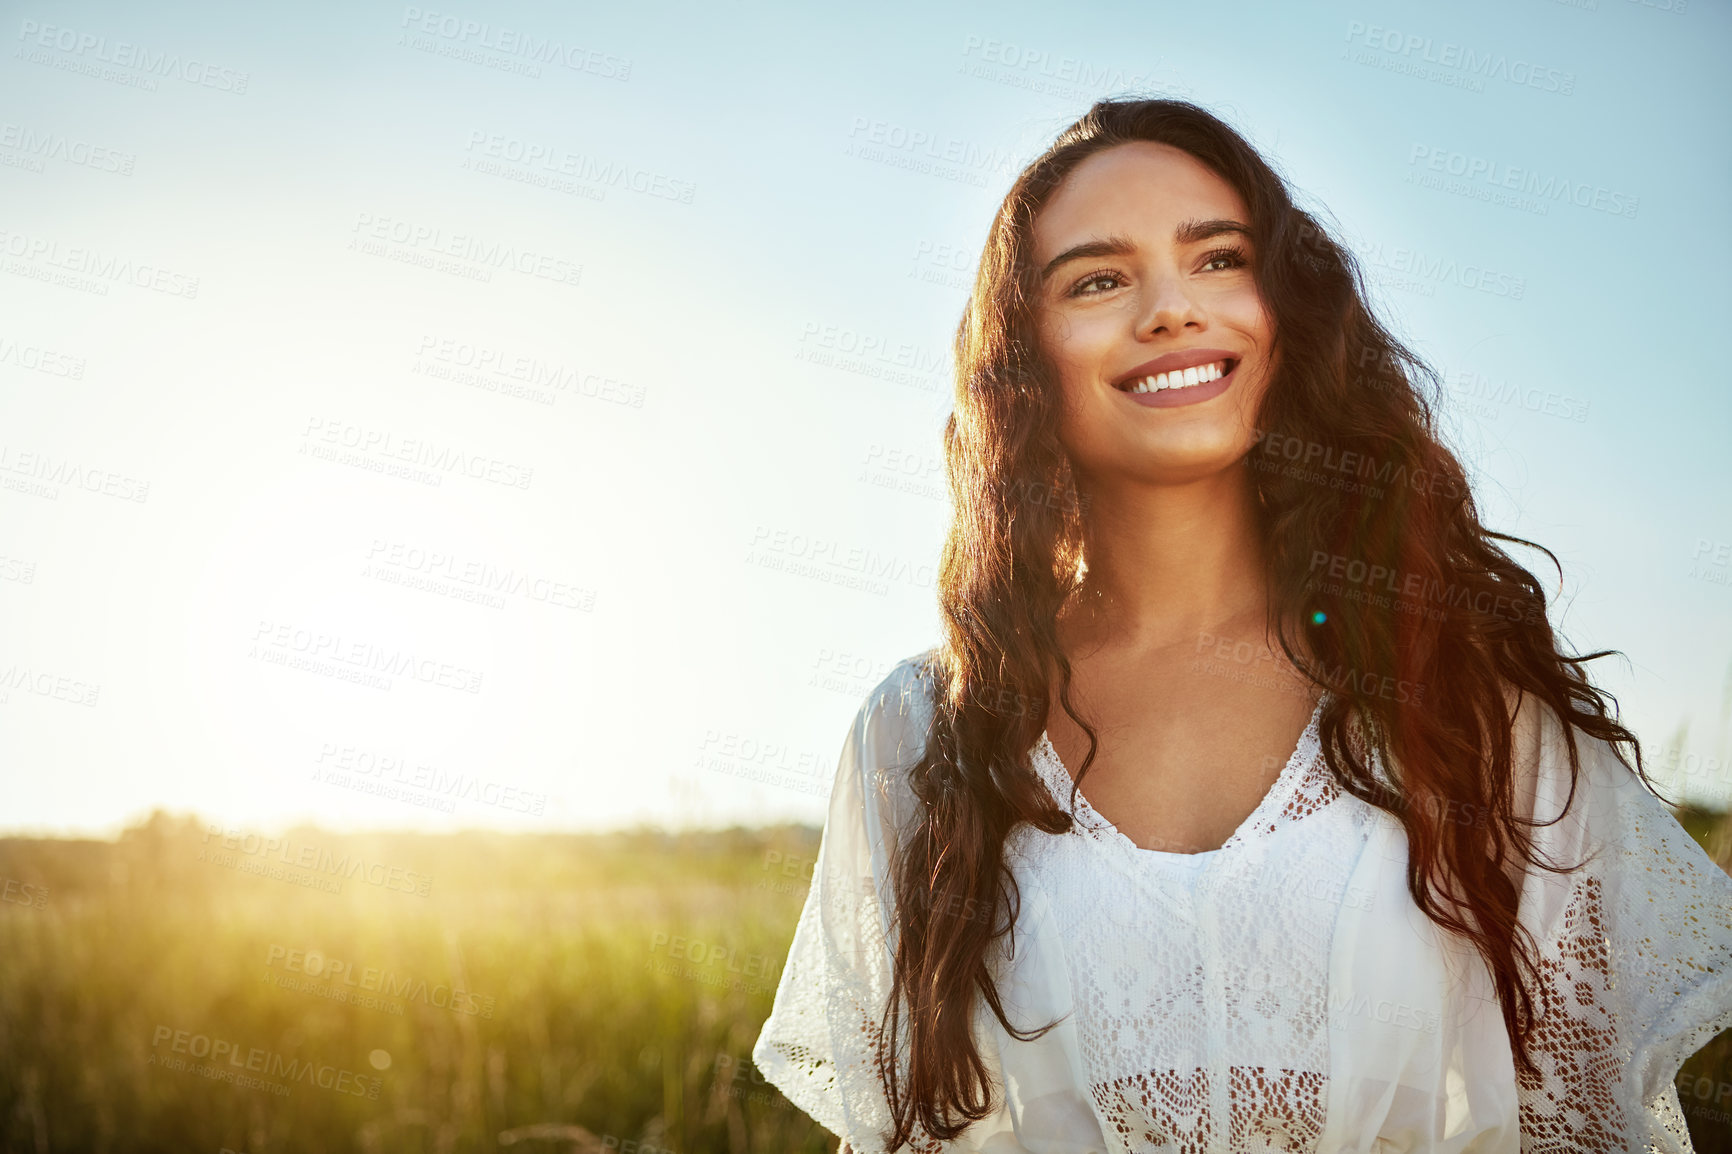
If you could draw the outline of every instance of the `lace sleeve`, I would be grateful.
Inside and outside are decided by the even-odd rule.
[[[1517,735],[1535,820],[1561,819],[1533,829],[1534,844],[1552,866],[1581,866],[1566,875],[1530,868],[1522,889],[1520,916],[1540,947],[1537,1021],[1529,1049],[1542,1075],[1519,1078],[1523,1154],[1645,1151],[1685,1154],[1693,1150],[1673,1082],[1684,1060],[1732,1022],[1732,880],[1682,828],[1667,808],[1603,742],[1578,735],[1582,772],[1571,800],[1569,764],[1558,717],[1524,708]]]
[[[814,873],[769,1016],[751,1054],[763,1075],[793,1103],[862,1154],[881,1150],[892,1122],[881,1079],[881,1064],[888,1059],[876,1044],[877,1029],[890,995],[893,951],[889,868],[897,831],[913,795],[900,796],[888,786],[897,776],[887,771],[911,765],[921,754],[925,736],[917,672],[910,658],[866,699],[848,734],[839,759]],[[916,1143],[913,1151],[938,1150],[938,1145]]]

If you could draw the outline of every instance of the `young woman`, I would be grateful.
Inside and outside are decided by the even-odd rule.
[[[1687,1056],[1732,1022],[1732,884],[1646,788],[1636,743],[1586,676],[1550,630],[1540,583],[1480,523],[1460,464],[1438,440],[1422,386],[1436,378],[1371,316],[1353,259],[1295,204],[1270,166],[1231,128],[1193,104],[1156,100],[1099,102],[1019,177],[997,213],[956,343],[957,400],[944,437],[955,513],[940,576],[946,643],[899,666],[861,708],[841,755],[814,879],[754,1061],[771,1081],[854,1151],[1571,1151],[1690,1150],[1672,1079]]]

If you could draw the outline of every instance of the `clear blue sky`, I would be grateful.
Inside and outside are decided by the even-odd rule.
[[[1425,4],[890,5],[843,15],[799,5],[312,4],[289,8],[59,3],[12,9],[0,71],[0,295],[0,697],[1,829],[109,833],[158,805],[257,830],[308,818],[334,826],[592,828],[820,817],[838,749],[860,699],[892,664],[938,640],[932,576],[948,515],[937,438],[950,402],[947,351],[985,226],[1015,170],[1100,95],[1132,91],[1197,99],[1237,124],[1366,257],[1385,317],[1453,381],[1449,424],[1493,525],[1549,544],[1566,565],[1557,620],[1574,645],[1627,653],[1597,668],[1657,757],[1673,750],[1682,790],[1723,806],[1732,639],[1732,392],[1720,347],[1729,301],[1727,8],[1704,0],[1505,0]]]

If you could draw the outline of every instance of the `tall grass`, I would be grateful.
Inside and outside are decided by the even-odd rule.
[[[337,1152],[616,1151],[626,1154],[834,1151],[836,1141],[760,1079],[748,1054],[769,1008],[817,849],[818,830],[797,826],[676,836],[644,833],[597,836],[338,834],[297,829],[268,854],[192,820],[159,814],[113,841],[0,839],[0,1149],[11,1151]],[[1701,1154],[1732,1152],[1732,1031],[1691,1059],[1679,1079],[1681,1097]],[[1685,813],[1684,825],[1732,865],[1732,826],[1710,814]],[[338,893],[238,869],[271,864],[303,881],[336,873]]]
[[[428,1151],[515,1150],[828,1151],[835,1141],[762,1081],[749,1063],[804,893],[817,832],[803,827],[684,836],[343,836],[296,830],[295,841],[432,877],[426,896],[350,878],[335,895],[207,860],[223,842],[196,822],[157,815],[114,843],[0,840],[0,878],[16,882],[0,909],[0,1132],[6,1150],[177,1151]],[[276,1083],[266,1089],[210,1079],[197,1066]],[[209,1054],[219,1040],[233,1045],[214,1063]]]

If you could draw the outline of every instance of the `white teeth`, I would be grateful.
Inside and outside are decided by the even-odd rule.
[[[1218,379],[1226,373],[1225,362],[1215,362],[1207,365],[1172,371],[1145,378],[1135,383],[1128,391],[1135,393],[1146,393],[1163,390],[1190,387]]]

